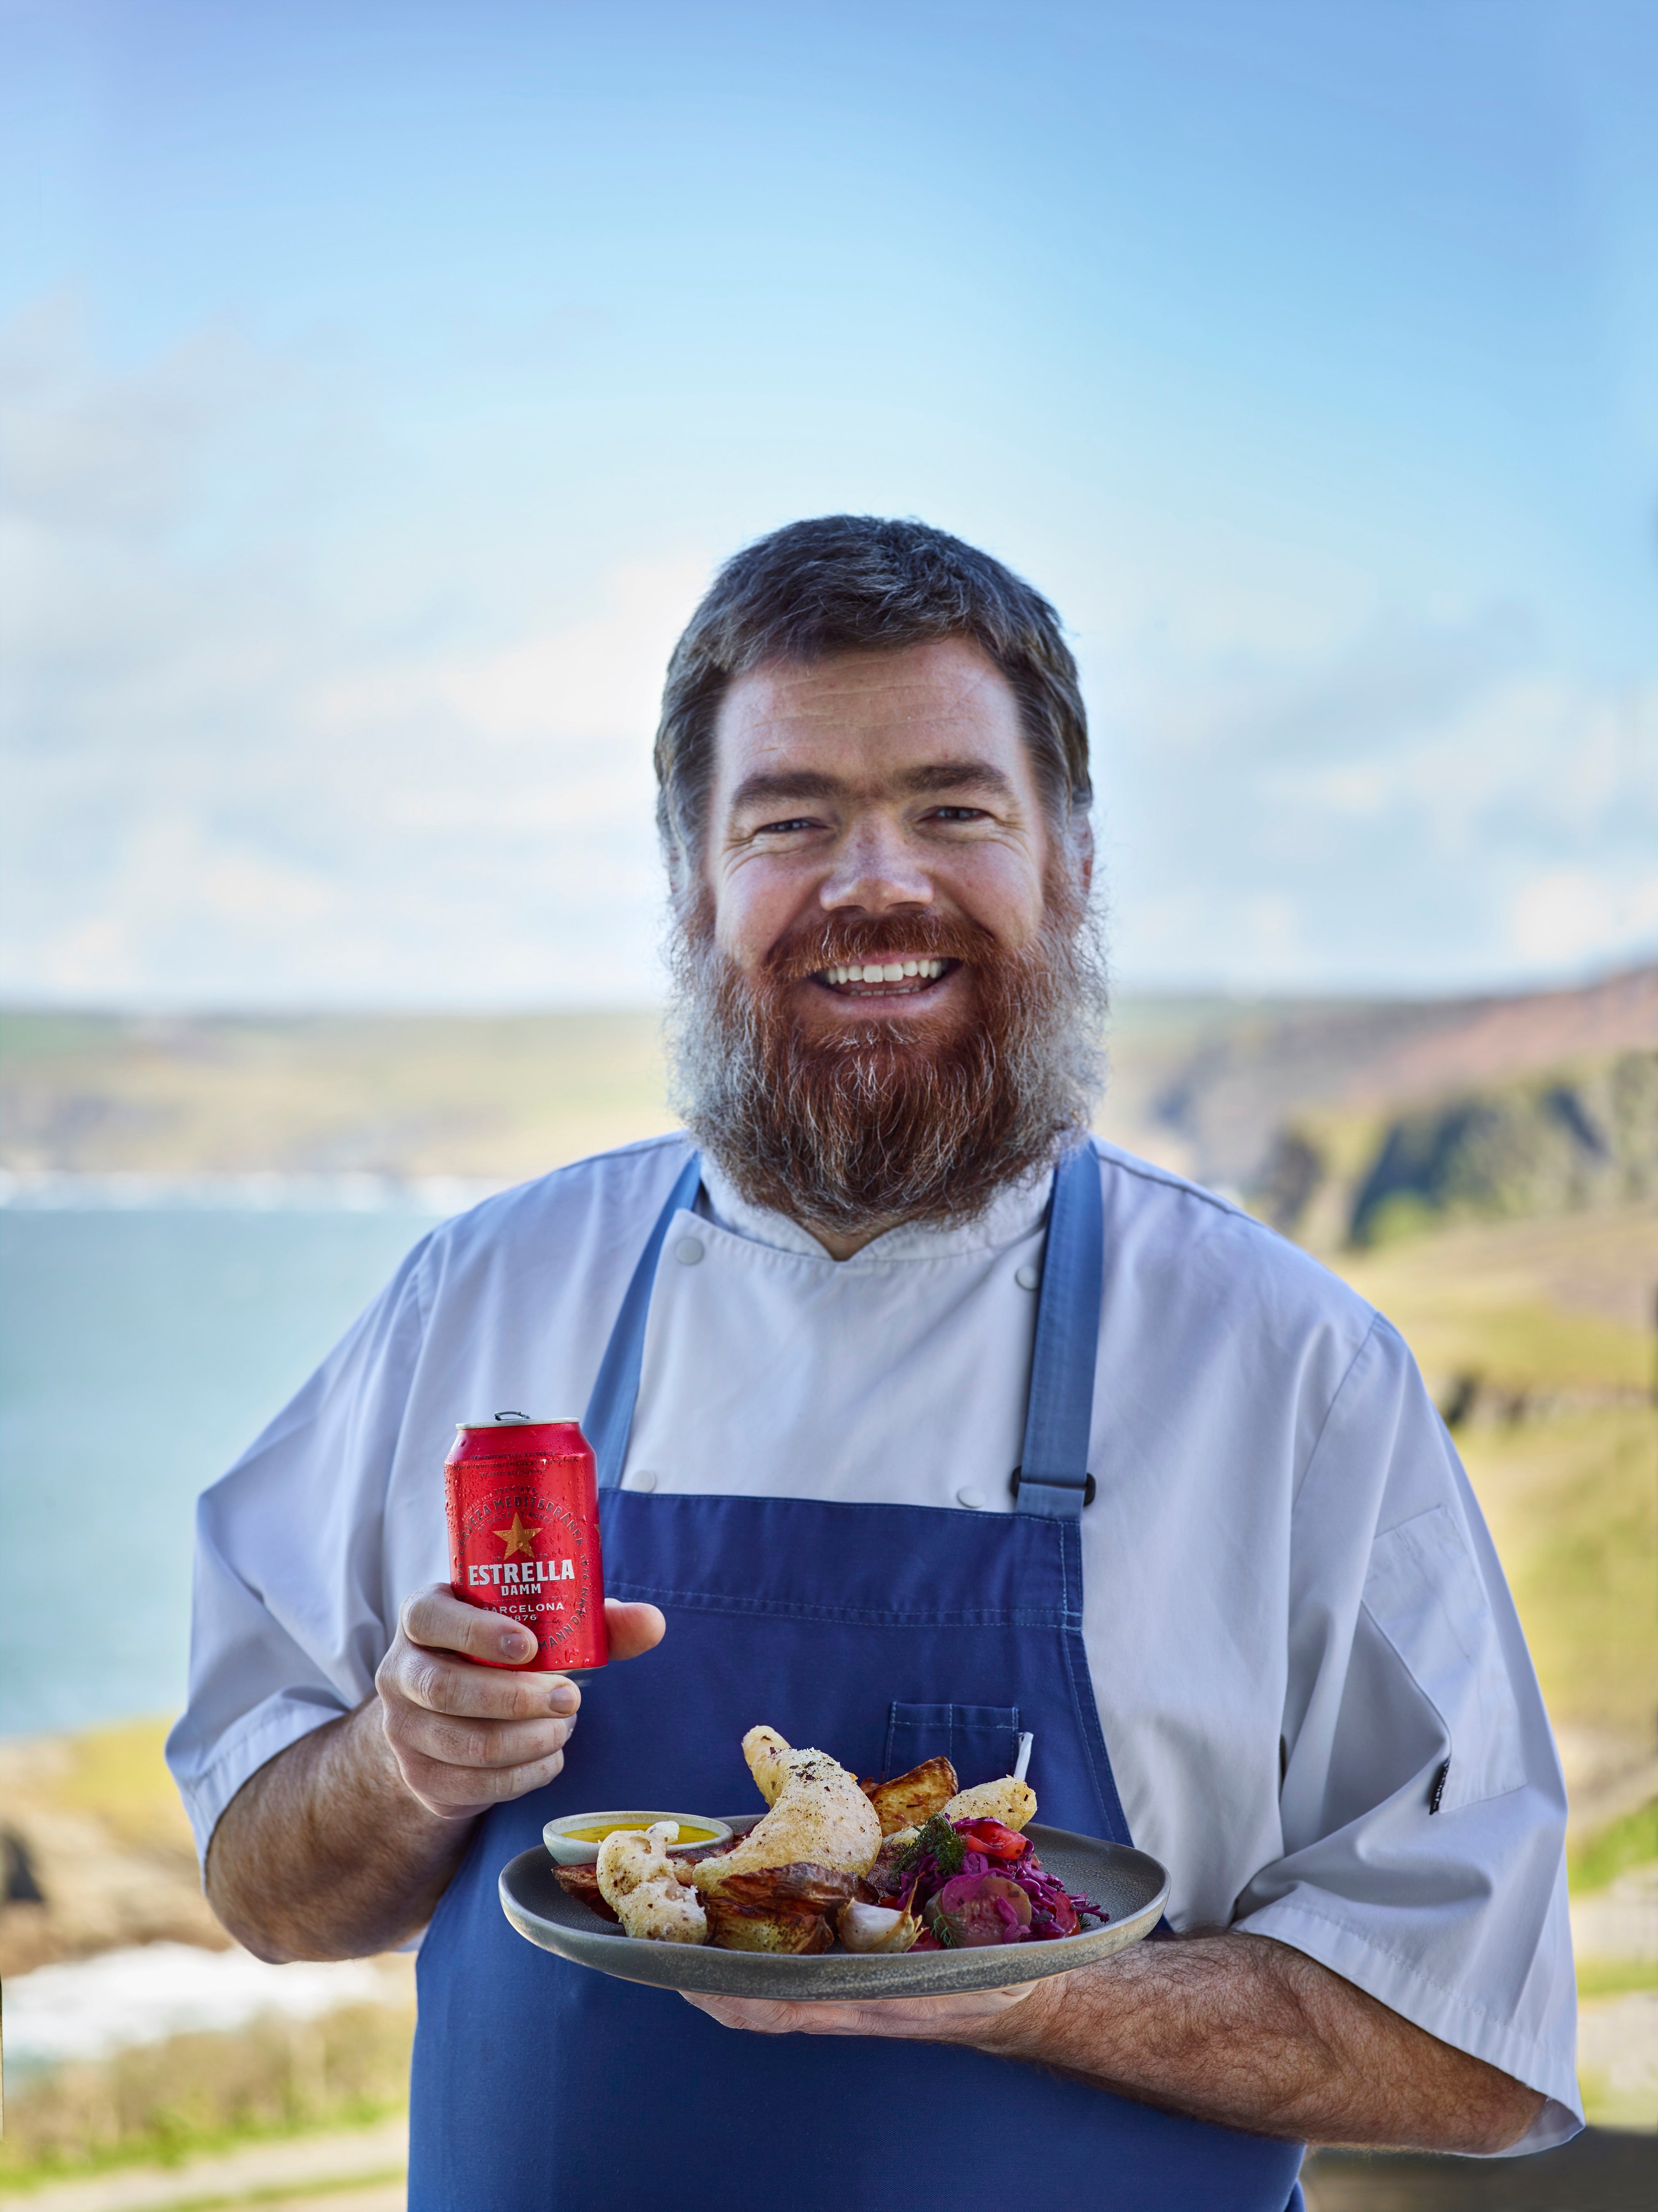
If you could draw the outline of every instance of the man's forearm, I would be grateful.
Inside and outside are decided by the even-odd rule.
[[[1121,1957],[1040,1985],[1030,1998],[984,2023],[964,2024],[950,2039],[1062,2069],[1146,2102],[1256,2133],[1328,2143],[1488,2153],[1509,2147],[1534,2120],[1545,2100],[1496,2069],[1439,2041],[1301,1954],[1262,1937],[1224,1932],[1140,1946]]]
[[[205,1879],[209,1902],[229,1931],[260,1958],[280,1961],[361,1956],[396,1945],[425,1924],[468,1845],[473,1822],[436,1816],[406,1787],[382,1729],[380,1699],[373,1695],[360,1708],[302,1738],[250,1778],[221,1817],[208,1852]]]

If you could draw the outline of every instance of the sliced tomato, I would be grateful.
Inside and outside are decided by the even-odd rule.
[[[971,1822],[959,1830],[965,1845],[991,1858],[1006,1863],[1015,1861],[1024,1856],[1029,1847],[1025,1838],[992,1819],[985,1818]]]
[[[1063,1936],[1076,1933],[1080,1925],[1077,1915],[1067,1898],[1060,1897],[1053,1901],[1051,1909],[1058,1935]]]

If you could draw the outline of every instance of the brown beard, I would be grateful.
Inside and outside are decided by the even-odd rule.
[[[1090,914],[1069,878],[1057,865],[1051,872],[1043,927],[1026,950],[1011,953],[977,925],[921,915],[895,922],[831,919],[775,946],[758,975],[745,975],[716,944],[711,901],[704,891],[676,926],[669,953],[676,987],[669,1024],[675,1103],[688,1128],[748,1201],[838,1234],[908,1222],[946,1223],[974,1218],[1002,1188],[1045,1170],[1067,1139],[1085,1130],[1103,1086],[1106,978]],[[909,955],[959,960],[971,972],[974,996],[968,1012],[893,1021],[874,1000],[869,1018],[826,1035],[806,1035],[791,1003],[795,986],[820,969],[887,951],[899,939]]]

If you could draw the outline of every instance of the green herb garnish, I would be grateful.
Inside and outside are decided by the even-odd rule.
[[[961,1948],[960,1923],[940,1908],[936,1896],[929,1901],[924,1916],[927,1923],[943,1948]]]
[[[966,1849],[962,1838],[941,1812],[931,1816],[902,1854],[899,1863],[905,1872],[916,1868],[930,1853],[941,1875],[948,1878],[961,1873]]]

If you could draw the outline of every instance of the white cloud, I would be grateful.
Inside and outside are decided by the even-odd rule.
[[[0,988],[30,995],[231,1003],[381,999],[408,1003],[639,999],[653,993],[660,895],[649,750],[663,663],[710,564],[684,551],[618,565],[533,618],[471,599],[434,526],[424,568],[402,545],[404,604],[366,615],[319,582],[319,565],[269,481],[243,512],[265,447],[298,453],[330,447],[329,398],[226,340],[119,377],[87,369],[72,316],[35,317],[0,355],[0,399],[27,495],[10,506],[0,551],[6,594],[6,892]]]
[[[1633,882],[1611,880],[1576,868],[1547,872],[1527,884],[1511,902],[1509,933],[1515,951],[1527,962],[1552,965],[1648,948],[1658,936],[1658,871]]]
[[[1208,977],[1246,987],[1332,988],[1350,981],[1434,988],[1643,957],[1658,939],[1646,890],[1658,843],[1658,684],[1599,681],[1550,665],[1540,641],[1511,613],[1444,627],[1391,619],[1308,666],[1226,659],[1181,666],[1161,656],[1119,665],[1118,737],[1103,778],[1118,888],[1120,965],[1125,977]]]
[[[509,1003],[643,999],[655,990],[660,891],[649,746],[663,663],[717,550],[669,543],[588,566],[578,523],[503,500],[498,527],[454,529],[417,457],[386,454],[372,417],[338,381],[220,331],[119,374],[94,370],[71,312],[25,318],[0,344],[0,415],[12,485],[0,541],[6,759],[0,988],[13,994],[164,1002]],[[1658,687],[1591,678],[1552,662],[1534,622],[1511,607],[1433,618],[1398,609],[1331,638],[1353,580],[1296,631],[1256,617],[1216,555],[1162,623],[1096,623],[1089,677],[1097,714],[1103,857],[1124,981],[1334,988],[1354,982],[1433,988],[1637,956],[1658,941]],[[1273,649],[1240,649],[1254,623]]]
[[[361,731],[442,707],[473,734],[498,740],[630,741],[655,726],[663,668],[685,619],[707,579],[709,563],[699,556],[624,565],[604,580],[602,606],[593,616],[574,624],[551,617],[546,626],[493,652],[446,657],[353,674],[321,689],[316,708],[323,725]]]

